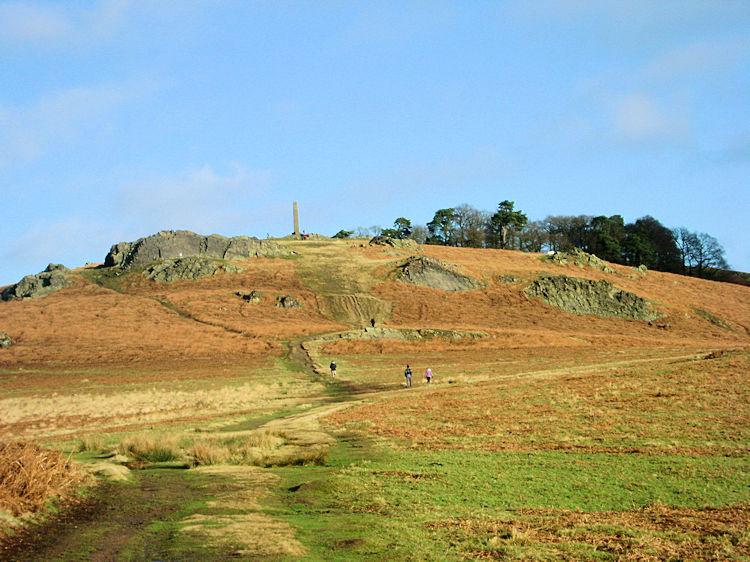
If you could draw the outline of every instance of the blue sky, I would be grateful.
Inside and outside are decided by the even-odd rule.
[[[750,270],[747,226],[750,210],[750,2],[726,0],[457,2],[115,1],[0,2],[0,285],[13,283],[53,262],[73,267],[102,260],[112,244],[169,229],[187,229],[204,234],[282,236],[292,232],[292,201],[298,201],[303,230],[331,235],[343,228],[389,226],[402,215],[416,224],[427,224],[436,210],[465,203],[488,212],[508,198],[533,221],[551,215],[622,215],[628,222],[650,214],[670,228],[681,226],[717,237],[734,269]]]

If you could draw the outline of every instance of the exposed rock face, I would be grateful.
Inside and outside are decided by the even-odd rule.
[[[0,298],[5,301],[23,298],[32,298],[44,296],[64,288],[73,283],[68,274],[71,271],[66,267],[59,264],[49,264],[44,271],[35,275],[28,275],[16,284],[6,288],[0,295]]]
[[[10,347],[13,343],[12,340],[9,335],[5,332],[0,332],[0,348],[6,348]]]
[[[229,273],[234,273],[241,272],[242,268],[229,264],[223,264],[219,265],[209,258],[199,257],[188,257],[184,258],[168,259],[162,260],[150,266],[143,273],[147,278],[159,282],[171,282],[179,280],[194,280],[202,277],[214,275],[223,270]]]
[[[414,249],[418,246],[415,241],[410,239],[398,239],[382,235],[378,235],[370,240],[369,245],[379,245],[388,246],[397,249]]]
[[[154,235],[140,239],[134,242],[123,242],[113,245],[106,257],[104,265],[108,267],[118,266],[126,268],[138,264],[145,264],[159,259],[198,256],[228,260],[242,260],[262,255],[271,258],[288,254],[279,245],[272,241],[242,236],[231,238],[218,235],[203,236],[187,231],[179,231],[162,231]]]
[[[545,276],[533,282],[525,289],[526,296],[540,298],[546,303],[575,314],[586,314],[648,321],[653,320],[661,316],[658,312],[654,311],[644,299],[634,294],[618,289],[608,282],[560,276]]]
[[[481,283],[472,277],[462,274],[454,270],[452,265],[441,260],[422,256],[416,256],[408,259],[397,276],[398,281],[415,285],[425,286],[446,291],[455,291],[477,289],[482,287]]]
[[[285,295],[278,297],[276,306],[278,307],[287,309],[292,308],[299,308],[302,306],[298,300],[290,296]]]
[[[614,273],[613,269],[609,267],[606,263],[595,255],[587,253],[577,247],[569,252],[556,252],[548,257],[549,260],[564,265],[571,263],[580,267],[589,267],[610,273]]]

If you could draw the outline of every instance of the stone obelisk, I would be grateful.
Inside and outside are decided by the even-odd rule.
[[[300,237],[301,235],[299,228],[298,205],[296,201],[294,201],[293,205],[294,227],[293,235],[296,237]]]

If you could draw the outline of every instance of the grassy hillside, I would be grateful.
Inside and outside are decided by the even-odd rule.
[[[32,540],[18,529],[18,509],[0,494],[0,513],[7,513],[5,548],[19,559],[73,558],[91,550],[122,558],[195,558],[202,555],[350,560],[362,558],[421,559],[505,558],[739,558],[750,555],[748,486],[750,437],[750,288],[609,264],[607,270],[551,261],[542,256],[509,251],[423,246],[397,249],[356,240],[279,240],[290,256],[233,262],[244,271],[164,284],[148,280],[139,272],[89,268],[75,271],[73,285],[47,297],[0,303],[0,330],[9,333],[15,345],[0,351],[0,432],[6,441],[30,442],[70,454],[99,477],[71,512],[70,526],[53,517],[33,532],[50,540]],[[525,288],[544,275],[588,280],[616,300],[627,292],[643,299],[658,316],[652,322],[567,312],[526,295]],[[481,289],[450,292],[398,280],[400,268],[410,256],[424,256],[481,282]],[[138,517],[149,523],[113,546],[103,539]],[[414,388],[404,389],[404,365],[414,369]],[[148,514],[121,509],[133,503],[155,506]],[[290,309],[277,306],[285,295],[301,305]],[[325,368],[332,359],[339,365],[335,380]],[[428,366],[436,373],[429,386],[421,376]]]

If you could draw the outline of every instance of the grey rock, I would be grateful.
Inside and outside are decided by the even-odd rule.
[[[5,301],[24,298],[35,298],[45,296],[69,286],[72,282],[69,276],[70,270],[65,266],[58,264],[49,264],[45,270],[35,275],[30,275],[26,276],[19,282],[4,289],[0,295],[0,299]]]
[[[632,293],[618,289],[608,282],[603,280],[598,281],[564,276],[544,276],[529,285],[525,290],[525,294],[532,298],[539,298],[548,304],[574,314],[592,315],[649,321],[659,318],[661,314],[653,310],[646,300]]]
[[[261,302],[262,298],[262,293],[259,291],[253,290],[249,292],[245,292],[239,291],[235,293],[238,297],[240,297],[243,301],[253,303],[257,303]]]
[[[0,348],[6,348],[10,347],[13,343],[12,340],[9,335],[5,332],[0,332]]]
[[[289,254],[273,241],[243,236],[229,238],[215,234],[208,236],[200,235],[189,231],[180,230],[176,231],[165,231],[131,242],[121,242],[112,246],[103,263],[107,267],[120,267],[127,268],[135,265],[146,264],[159,259],[199,256],[210,258],[230,260],[245,260],[256,256],[279,257]]]
[[[302,306],[298,300],[288,295],[284,295],[277,298],[277,307],[288,309],[293,308],[299,308]]]
[[[229,273],[234,273],[241,272],[242,268],[226,263],[222,264],[218,264],[212,259],[201,257],[185,257],[187,258],[166,259],[158,261],[144,270],[143,275],[152,280],[159,282],[171,282],[181,280],[194,280],[202,277],[214,275],[222,271]]]
[[[482,283],[471,277],[455,271],[452,265],[438,259],[421,256],[410,257],[400,268],[397,278],[401,282],[434,288],[446,291],[454,291],[478,289],[482,287]]]
[[[566,265],[571,263],[579,267],[589,267],[610,273],[616,272],[611,268],[602,260],[595,255],[585,252],[578,247],[569,252],[555,252],[545,258],[557,264]]]
[[[377,245],[388,246],[397,249],[414,249],[418,246],[415,241],[410,239],[399,239],[381,235],[373,237],[369,242],[369,245]]]

